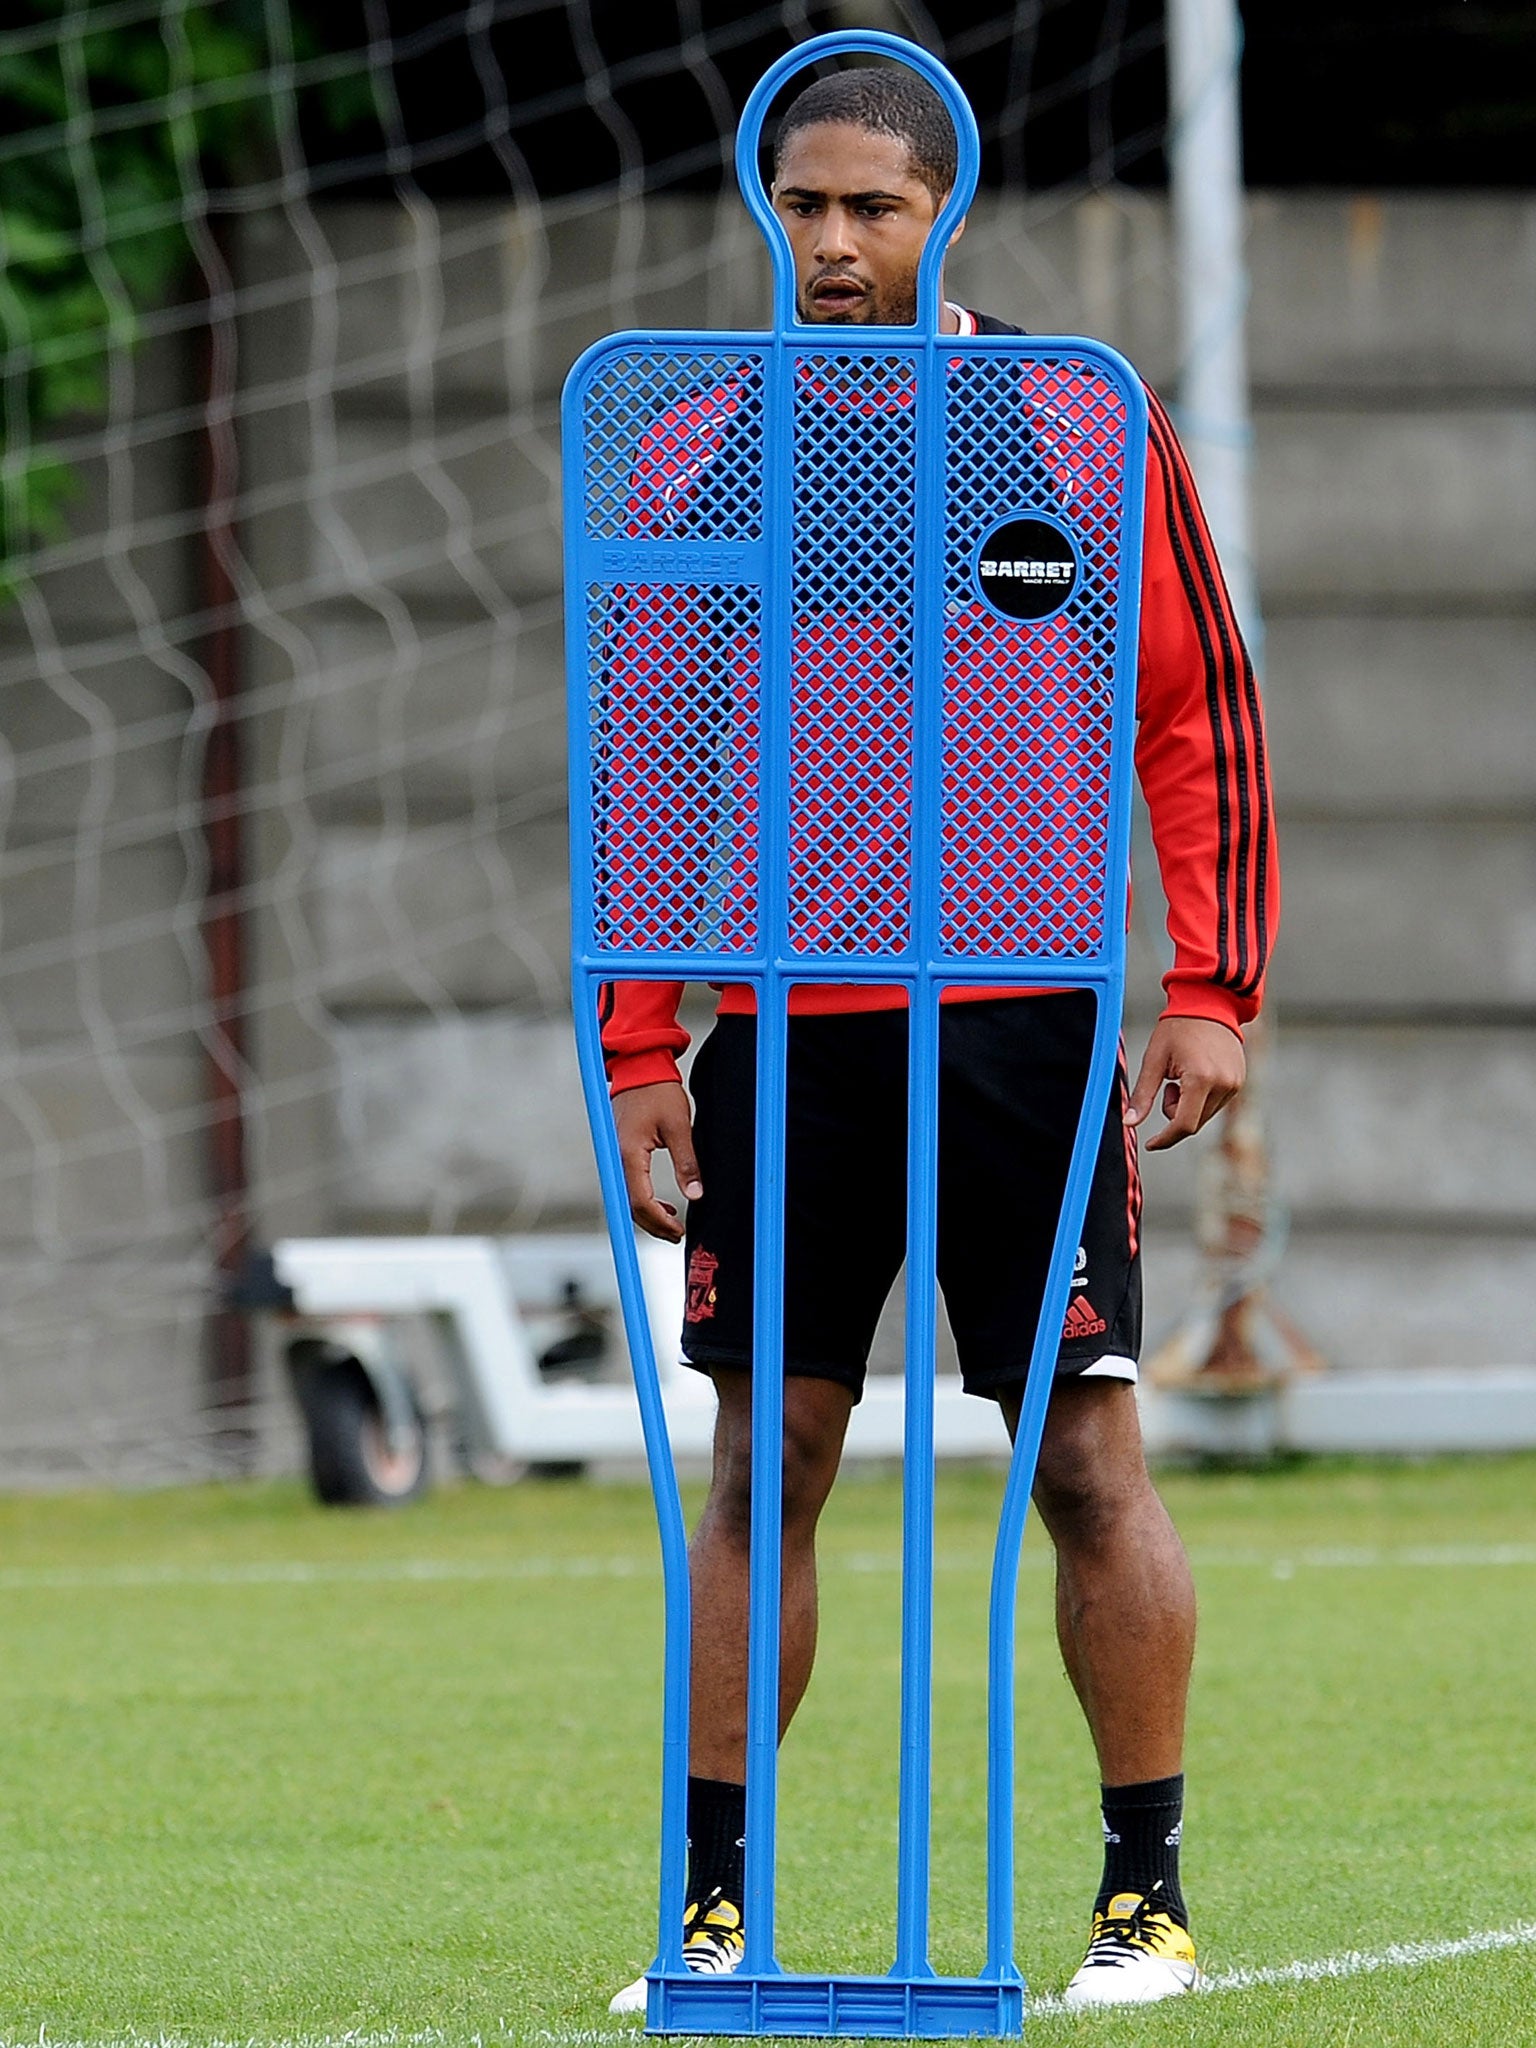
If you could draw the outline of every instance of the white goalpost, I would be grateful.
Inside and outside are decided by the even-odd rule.
[[[1253,440],[1246,339],[1249,291],[1240,86],[1243,31],[1236,0],[1168,0],[1170,202],[1178,293],[1179,365],[1177,391],[1179,425],[1239,621],[1255,665],[1262,668],[1264,637],[1253,551]],[[1195,1234],[1200,1267],[1193,1296],[1176,1326],[1147,1362],[1150,1381],[1165,1388],[1242,1397],[1269,1392],[1323,1368],[1323,1357],[1268,1293],[1285,1237],[1273,1184],[1266,1082],[1275,1038],[1270,1006],[1247,1032],[1248,1079],[1242,1095],[1226,1112],[1200,1161]]]

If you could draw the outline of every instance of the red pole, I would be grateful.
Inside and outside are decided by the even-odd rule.
[[[208,680],[211,716],[202,765],[201,797],[207,872],[200,924],[209,975],[205,1029],[208,1183],[214,1209],[211,1245],[219,1296],[209,1315],[205,1349],[205,1394],[225,1449],[237,1467],[247,1465],[254,1440],[247,1416],[253,1391],[249,1320],[228,1298],[244,1267],[250,1240],[245,1132],[246,1042],[246,944],[242,900],[245,883],[241,707],[242,651],[236,577],[239,458],[234,419],[238,342],[225,237],[211,220],[206,256],[207,310],[200,353],[199,477],[202,513],[198,545],[199,596],[209,626],[200,655]]]

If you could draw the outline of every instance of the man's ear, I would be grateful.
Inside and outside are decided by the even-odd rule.
[[[948,246],[951,247],[960,239],[964,232],[968,221],[968,215],[961,217],[951,233]]]

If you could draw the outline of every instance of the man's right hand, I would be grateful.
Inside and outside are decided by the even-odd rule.
[[[678,1183],[688,1201],[698,1200],[703,1191],[693,1144],[690,1105],[681,1083],[667,1082],[625,1090],[613,1098],[613,1110],[633,1219],[645,1232],[669,1242],[680,1242],[685,1234],[674,1207],[656,1197],[651,1176],[651,1157],[659,1148],[668,1151]]]

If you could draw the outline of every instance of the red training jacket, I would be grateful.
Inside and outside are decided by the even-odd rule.
[[[1261,705],[1257,685],[1187,464],[1166,411],[1151,390],[1137,697],[1136,768],[1149,811],[1176,958],[1165,978],[1165,1015],[1211,1019],[1237,1031],[1258,1012],[1279,910],[1279,879]],[[677,1060],[690,1041],[677,1019],[682,982],[637,981],[612,983],[602,990],[603,1040],[612,1092],[679,1079]],[[646,436],[646,448],[667,452],[642,457],[633,485],[631,529],[640,534],[671,518],[678,496],[694,487],[720,445],[721,428],[695,400]],[[846,1013],[904,1006],[907,996],[901,987],[819,983],[791,989],[790,1014]],[[653,676],[650,722],[687,719],[688,652],[676,649],[680,677]],[[750,984],[723,988],[718,1013],[752,1013],[756,1001]],[[945,990],[943,1001],[987,1000],[1024,991],[966,986]],[[1021,332],[991,317],[961,312],[962,332]],[[635,874],[634,893],[666,888],[666,877]]]

